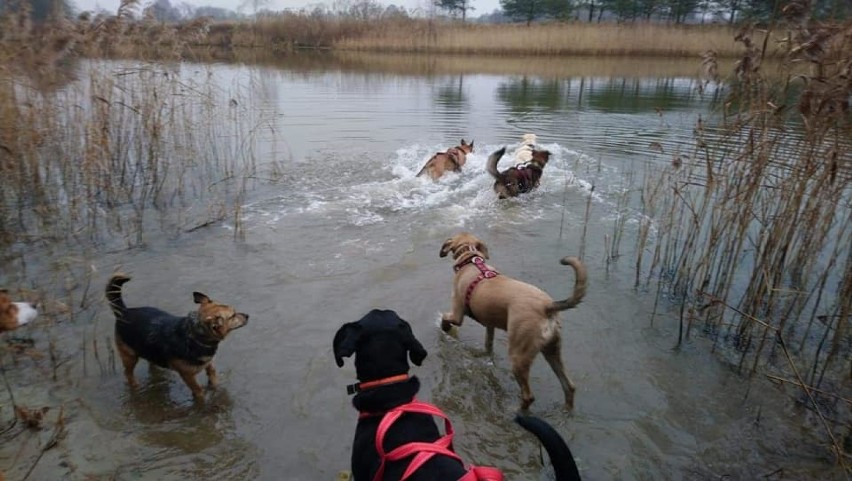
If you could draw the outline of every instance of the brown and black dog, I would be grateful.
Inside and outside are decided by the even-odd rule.
[[[416,176],[418,177],[426,173],[433,181],[438,179],[447,171],[460,172],[462,167],[466,161],[466,156],[474,151],[474,141],[468,143],[462,138],[460,145],[449,149],[445,152],[440,152],[433,155],[426,163]]]
[[[505,147],[490,155],[486,164],[486,170],[495,180],[493,188],[500,199],[517,196],[529,192],[538,187],[544,169],[551,155],[550,151],[533,149],[524,153],[529,155],[529,160],[518,164],[502,172],[498,172],[497,165],[505,153]]]
[[[193,292],[194,303],[199,304],[198,309],[182,317],[175,316],[153,307],[127,308],[122,299],[122,285],[131,279],[127,275],[115,274],[106,285],[106,297],[115,316],[115,341],[124,367],[124,371],[128,384],[134,388],[139,386],[133,371],[140,357],[155,365],[177,371],[191,391],[196,400],[203,400],[203,391],[196,378],[203,369],[206,373],[210,387],[217,385],[217,374],[212,362],[218,346],[230,331],[243,327],[248,321],[249,315],[235,311],[232,307],[215,302],[200,292]]]
[[[566,409],[573,409],[575,386],[566,375],[561,356],[561,325],[558,312],[577,306],[585,295],[587,279],[586,268],[580,260],[574,257],[564,257],[560,263],[574,267],[576,278],[572,297],[556,302],[545,292],[534,286],[498,273],[484,262],[490,257],[486,245],[472,233],[462,232],[446,240],[440,249],[439,256],[444,257],[452,253],[455,273],[451,301],[452,311],[442,316],[442,330],[449,331],[453,325],[461,326],[465,314],[486,327],[485,349],[490,354],[493,350],[494,329],[498,328],[508,332],[508,349],[514,375],[521,389],[521,409],[527,409],[534,400],[529,384],[529,372],[536,355],[541,352],[556,375],[564,391]]]
[[[38,310],[36,304],[24,302],[13,302],[5,289],[0,289],[0,333],[7,331],[11,331],[34,320],[38,315]]]

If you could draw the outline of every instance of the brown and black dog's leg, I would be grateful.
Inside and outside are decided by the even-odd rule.
[[[574,383],[567,377],[561,355],[561,338],[558,334],[547,344],[543,347],[541,352],[556,375],[564,391],[565,401],[564,409],[569,411],[573,409],[574,395],[576,389]]]
[[[196,377],[200,370],[198,366],[191,365],[181,360],[175,360],[171,362],[171,368],[178,372],[182,379],[192,392],[193,398],[197,401],[203,401],[204,397],[203,389],[198,382]]]
[[[218,381],[217,372],[211,360],[211,362],[205,367],[205,371],[208,378],[208,384],[210,388],[214,388],[218,385]]]
[[[124,368],[124,372],[128,385],[132,388],[138,388],[138,382],[135,377],[134,373],[134,369],[139,359],[139,357],[135,351],[122,341],[116,337],[116,346]]]

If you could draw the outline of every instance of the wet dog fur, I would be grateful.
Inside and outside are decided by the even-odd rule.
[[[128,383],[133,388],[139,387],[133,371],[140,357],[152,364],[177,371],[185,383],[190,389],[195,400],[203,400],[203,390],[195,377],[204,369],[211,388],[217,385],[217,374],[212,362],[219,344],[232,331],[244,326],[248,321],[249,316],[227,305],[216,302],[200,292],[193,292],[194,301],[200,307],[186,316],[175,316],[154,307],[127,308],[122,299],[122,286],[131,278],[118,273],[110,279],[106,287],[106,297],[115,316],[115,341],[124,369],[124,373]]]
[[[10,297],[7,290],[0,288],[0,333],[17,329],[19,327],[29,323],[36,319],[38,315],[38,308],[36,304],[25,302],[13,302]]]
[[[499,199],[503,199],[530,192],[539,186],[543,171],[551,156],[549,151],[536,149],[534,144],[522,143],[515,153],[517,164],[502,172],[498,171],[497,164],[505,154],[506,148],[501,148],[490,155],[486,163],[486,170],[495,180],[493,188]]]
[[[516,280],[502,274],[482,280],[471,293],[469,306],[464,305],[467,289],[481,273],[471,261],[475,258],[489,259],[488,247],[472,233],[463,232],[445,240],[438,254],[442,258],[451,253],[457,270],[453,282],[451,301],[451,311],[442,315],[442,329],[447,332],[454,326],[461,326],[465,315],[474,319],[486,328],[485,350],[489,354],[493,353],[494,328],[508,331],[508,351],[513,373],[521,389],[521,409],[526,410],[534,400],[529,384],[529,374],[532,363],[540,351],[558,378],[564,393],[566,410],[573,409],[575,385],[566,375],[561,355],[561,324],[558,312],[577,306],[585,295],[587,278],[586,268],[578,258],[566,257],[560,260],[561,264],[571,266],[575,271],[575,282],[573,296],[561,301],[555,301],[546,293],[533,285]]]
[[[343,367],[345,358],[355,355],[356,378],[362,383],[408,374],[410,361],[419,367],[428,353],[414,335],[409,324],[391,310],[372,310],[358,321],[343,324],[334,335],[333,352],[338,367]],[[417,376],[410,376],[406,380],[359,391],[352,400],[353,405],[359,412],[380,414],[411,401],[419,390],[420,384]],[[372,481],[381,463],[375,447],[377,429],[382,415],[359,417],[352,448],[351,467],[354,481]],[[581,479],[570,451],[564,441],[552,427],[538,418],[529,417],[515,420],[540,440],[553,460],[557,481],[575,481]],[[385,437],[385,452],[410,442],[433,442],[442,436],[432,416],[414,413],[405,413],[391,426]],[[456,480],[467,472],[461,461],[438,455],[428,461],[407,479],[415,481]],[[382,481],[399,481],[411,458],[397,461],[387,461]]]
[[[449,171],[456,172],[460,172],[466,161],[466,156],[474,152],[474,140],[469,144],[462,138],[459,146],[448,149],[447,151],[434,154],[426,163],[416,176],[419,177],[425,174],[429,176],[433,181],[438,179],[445,173]]]

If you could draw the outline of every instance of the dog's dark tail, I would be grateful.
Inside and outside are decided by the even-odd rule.
[[[559,261],[563,265],[569,265],[573,267],[575,271],[575,282],[573,295],[569,298],[559,301],[554,301],[546,310],[547,314],[550,315],[556,312],[572,308],[579,304],[586,294],[587,280],[587,272],[584,264],[577,257],[565,257]]]
[[[111,308],[117,320],[122,320],[127,309],[127,308],[122,299],[122,285],[130,280],[130,277],[122,274],[115,274],[110,279],[106,287],[106,297]]]
[[[569,448],[565,442],[555,429],[546,422],[536,417],[516,415],[515,421],[525,429],[537,437],[545,448],[552,463],[554,468],[556,481],[580,481],[581,479],[579,472],[572,454]]]
[[[487,161],[486,166],[486,171],[496,179],[500,178],[499,177],[499,173],[497,169],[497,164],[502,157],[505,153],[506,148],[504,147],[490,155]]]

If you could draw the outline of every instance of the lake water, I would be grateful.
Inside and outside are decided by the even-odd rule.
[[[348,468],[357,415],[344,388],[355,380],[352,362],[337,369],[330,348],[336,329],[375,308],[395,309],[409,323],[430,354],[413,372],[422,382],[420,398],[443,407],[457,428],[456,448],[468,462],[499,467],[513,480],[547,479],[535,440],[512,422],[519,394],[506,357],[505,333],[498,333],[493,360],[480,355],[486,331],[469,318],[454,339],[437,328],[440,312],[449,308],[452,263],[437,256],[444,239],[462,230],[473,232],[488,244],[493,265],[503,273],[537,285],[556,298],[565,298],[574,284],[571,272],[557,261],[565,255],[581,255],[589,270],[589,292],[579,307],[563,313],[563,356],[569,375],[578,386],[574,413],[562,413],[559,385],[543,360],[535,363],[530,381],[537,400],[530,411],[552,423],[570,444],[584,479],[842,479],[820,437],[785,392],[759,378],[742,378],[710,352],[710,342],[696,336],[676,351],[678,306],[655,302],[654,280],[635,289],[635,232],[642,214],[623,194],[638,189],[645,172],[669,165],[672,154],[689,150],[696,119],[710,116],[712,88],[699,94],[698,60],[548,59],[300,55],[255,63],[228,61],[158,67],[189,82],[212,82],[211,100],[238,116],[241,128],[229,130],[230,117],[207,118],[251,152],[257,171],[235,217],[178,235],[147,226],[143,245],[127,249],[72,246],[73,254],[43,244],[15,255],[26,270],[3,269],[0,285],[65,288],[70,298],[98,297],[110,273],[118,268],[134,277],[124,290],[128,305],[154,305],[178,314],[192,310],[192,291],[202,291],[251,315],[250,323],[223,342],[216,357],[221,386],[197,407],[179,376],[136,366],[142,389],[131,393],[109,355],[113,318],[102,300],[69,319],[59,310],[49,310],[39,323],[14,334],[32,337],[41,350],[54,341],[62,361],[56,377],[48,357],[4,354],[5,374],[18,402],[52,406],[48,420],[64,405],[66,437],[39,460],[28,479],[209,480],[329,481]],[[483,164],[490,153],[503,146],[513,149],[528,131],[553,154],[538,191],[518,199],[497,201]],[[51,431],[4,434],[0,466],[13,481],[24,477]],[[435,183],[414,176],[432,153],[450,148],[463,138],[476,144],[461,174],[449,174]],[[66,282],[65,267],[90,272],[91,286]],[[610,260],[606,246],[625,220],[619,258]],[[136,64],[112,61],[99,67],[127,75]]]

